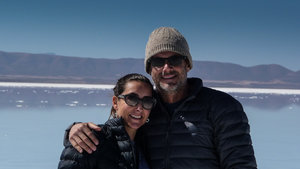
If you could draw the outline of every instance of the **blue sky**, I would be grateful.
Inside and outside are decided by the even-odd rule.
[[[215,61],[235,63],[245,66],[252,66],[262,64],[278,64],[295,71],[300,69],[300,1],[296,0],[228,0],[224,1],[202,0],[171,0],[167,1],[159,0],[102,0],[0,0],[0,51],[13,52],[46,53],[54,53],[58,55],[99,58],[144,58],[144,50],[149,34],[156,28],[162,26],[169,26],[177,28],[186,38],[189,43],[193,59],[203,61]]]

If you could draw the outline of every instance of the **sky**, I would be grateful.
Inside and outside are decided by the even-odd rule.
[[[300,0],[228,0],[224,1],[210,0],[108,0],[0,0],[0,51],[11,52],[45,53],[69,56],[96,58],[145,58],[145,46],[151,32],[158,27],[165,26],[173,27],[180,31],[188,41],[191,54],[194,60],[205,61],[213,61],[233,63],[248,67],[263,64],[278,64],[294,71],[300,70]]]

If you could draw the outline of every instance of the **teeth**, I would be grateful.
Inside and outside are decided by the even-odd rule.
[[[143,116],[138,116],[134,115],[131,114],[132,117],[138,119],[139,119]]]

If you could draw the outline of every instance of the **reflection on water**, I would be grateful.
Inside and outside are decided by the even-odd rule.
[[[0,169],[50,169],[57,168],[60,154],[63,148],[62,139],[65,128],[70,124],[76,121],[92,121],[96,123],[102,123],[106,121],[109,115],[112,92],[111,90],[91,89],[70,89],[48,88],[17,88],[1,87],[0,93]],[[300,116],[300,95],[251,94],[241,94],[231,93],[231,95],[240,101],[243,105],[248,116],[251,127],[251,133],[257,161],[260,169],[300,169],[299,165],[300,157],[300,148],[299,144],[300,140],[300,126],[299,122]]]
[[[250,107],[246,106],[245,109],[247,113],[251,128],[251,134],[255,152],[257,161],[260,169],[300,169],[299,160],[300,162],[300,145],[299,147],[300,139],[300,125],[299,121],[300,117],[300,106],[294,105],[289,105],[289,106],[271,110],[269,109],[262,109],[255,107]]]
[[[286,107],[290,105],[296,105],[300,106],[300,95],[288,95],[268,94],[244,94],[238,93],[240,94],[231,93],[231,95],[241,102],[243,105],[247,106],[256,107],[262,109],[280,109]]]
[[[76,121],[92,121],[96,123],[103,123],[108,119],[110,107],[106,106],[100,107],[76,107],[44,108],[12,108],[0,109],[0,169],[53,169],[57,168],[60,155],[64,145],[62,143],[64,131],[69,125]]]
[[[111,105],[112,90],[104,89],[70,89],[48,88],[18,88],[0,87],[0,106],[3,108],[10,108],[14,107],[25,108],[32,107],[30,108],[45,107],[97,107],[102,106]],[[300,105],[300,95],[291,95],[269,94],[230,93],[229,93],[238,100],[245,106],[250,106],[259,108],[264,109],[277,109],[285,107],[289,105]]]
[[[3,108],[9,108],[14,107],[23,108],[52,107],[80,107],[84,106],[93,107],[105,106],[111,103],[112,90],[100,89],[69,89],[47,88],[0,88],[0,106]]]

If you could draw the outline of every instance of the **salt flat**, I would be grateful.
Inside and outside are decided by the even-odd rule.
[[[215,89],[223,91],[227,93],[246,93],[263,94],[273,94],[290,95],[300,95],[300,90],[298,89],[275,89],[257,88],[213,88]]]
[[[9,82],[0,82],[0,87],[25,87],[34,88],[38,87],[45,88],[72,88],[89,89],[111,89],[115,86],[114,85],[100,84],[73,84],[55,83],[27,83]]]
[[[43,88],[65,88],[94,89],[103,89],[103,90],[107,89],[111,89],[115,86],[114,85],[102,84],[73,84],[53,83],[28,83],[8,82],[0,82],[0,87],[25,87],[34,88],[38,87]],[[300,95],[300,90],[298,89],[275,89],[255,88],[223,88],[215,87],[214,89],[226,92],[227,93],[244,93],[265,94],[272,94],[291,95]]]

